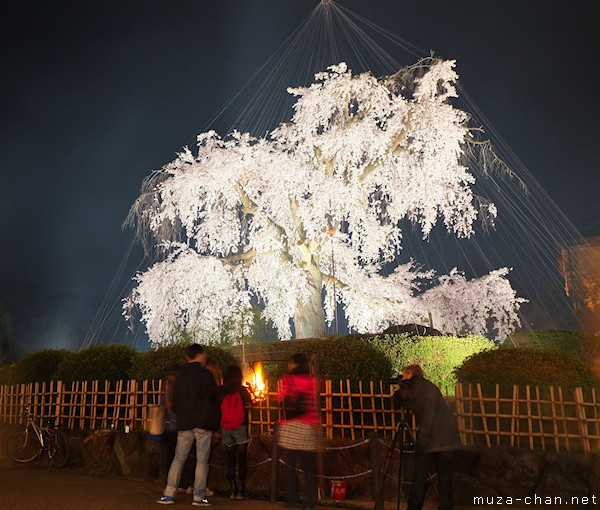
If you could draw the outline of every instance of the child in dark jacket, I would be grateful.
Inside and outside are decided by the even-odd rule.
[[[248,388],[242,384],[243,378],[240,366],[230,366],[224,375],[221,390],[222,401],[221,406],[222,421],[221,422],[223,443],[226,449],[227,465],[227,477],[230,483],[230,499],[243,499],[247,498],[245,486],[247,467],[247,448],[250,440],[248,430],[248,409],[252,402]],[[236,466],[237,465],[238,476],[236,479]]]

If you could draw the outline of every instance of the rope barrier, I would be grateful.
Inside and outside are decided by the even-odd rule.
[[[315,474],[316,477],[319,478],[335,480],[342,480],[356,478],[370,474],[374,471],[371,469],[367,469],[369,470],[363,472],[351,475],[330,476],[326,475],[321,475]],[[282,459],[279,459],[280,463],[288,467],[292,467],[298,472],[304,473],[305,471],[300,468],[294,466],[294,467],[287,463]]]
[[[247,466],[248,469],[260,466],[272,461],[272,460],[271,456],[263,461],[250,465]],[[227,466],[216,464],[211,463],[209,467],[214,468],[226,470]]]
[[[378,442],[386,447],[386,448],[391,449],[391,446],[386,443],[380,439],[378,439]],[[406,449],[402,452],[405,453],[411,454],[415,453],[415,450],[414,449]],[[400,452],[400,450],[397,446],[396,448],[395,446],[394,451],[399,452]]]
[[[371,469],[357,474],[349,475],[334,476],[320,475],[315,475],[320,478],[335,480],[343,480],[355,478],[371,474],[374,470]],[[345,450],[357,447],[370,443],[371,439],[366,439],[364,440],[353,444],[337,447],[333,446],[321,448],[324,450]],[[260,466],[272,461],[273,459],[270,457],[263,461],[247,466],[248,469]],[[211,468],[226,470],[228,466],[210,463]],[[279,462],[289,467],[292,467],[282,459],[279,459]],[[301,468],[293,467],[296,471],[304,473],[304,472]],[[250,438],[250,443],[254,436]]]
[[[331,446],[321,448],[324,450],[344,450],[353,448],[367,444],[372,440],[369,439],[368,439],[363,440],[363,441],[349,445],[342,446],[338,447]]]
[[[402,482],[403,484],[412,485],[412,477],[409,479],[405,480],[403,476]],[[430,471],[428,475],[431,482],[436,476],[437,478],[437,472],[432,473]],[[397,480],[397,476],[386,473],[385,476],[390,479],[395,481]]]

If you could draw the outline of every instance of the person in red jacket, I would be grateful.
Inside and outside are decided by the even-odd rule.
[[[245,485],[247,469],[247,449],[250,440],[248,430],[248,410],[252,402],[251,396],[247,387],[243,385],[243,376],[241,368],[236,365],[231,365],[226,371],[223,380],[223,384],[220,390],[222,398],[221,407],[221,414],[222,440],[225,447],[227,460],[227,478],[230,483],[230,499],[242,500],[247,497]],[[236,464],[237,468],[237,479],[236,476]]]
[[[288,360],[288,371],[281,381],[281,390],[278,398],[283,410],[283,417],[280,421],[278,429],[278,446],[285,449],[283,453],[286,503],[288,507],[295,508],[300,507],[298,483],[295,470],[298,458],[304,472],[305,487],[303,504],[306,510],[314,510],[317,499],[317,462],[316,453],[318,446],[320,420],[316,398],[318,394],[318,380],[309,374],[309,360],[304,354],[297,353]]]

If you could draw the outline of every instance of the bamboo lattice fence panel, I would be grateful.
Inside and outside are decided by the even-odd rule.
[[[159,404],[162,393],[163,382],[158,380],[140,382],[133,380],[125,381],[81,381],[66,384],[60,381],[0,386],[0,421],[11,424],[24,423],[25,407],[29,406],[35,418],[41,420],[50,419],[62,424],[65,428],[92,429],[123,428],[127,425],[131,428],[145,428],[147,419],[149,406]]]
[[[566,391],[559,387],[483,387],[479,384],[457,384],[454,397],[446,397],[456,416],[463,444],[471,446],[492,446],[505,445],[547,450],[574,450],[587,452],[600,449],[600,402],[594,389]],[[130,381],[83,381],[66,384],[58,381],[5,386],[0,386],[0,421],[11,424],[23,423],[25,406],[30,406],[36,419],[52,419],[71,429],[141,428],[147,428],[148,407],[159,404],[163,389],[163,381]],[[392,409],[391,400],[394,388],[385,382],[323,381],[320,393],[320,405],[324,438],[365,439],[373,431],[390,438],[403,417]],[[270,435],[279,416],[276,388],[266,388],[264,400],[252,406],[250,414],[250,430],[253,435]],[[415,433],[414,418],[410,423]]]
[[[497,446],[502,445],[547,450],[571,450],[588,452],[600,449],[600,426],[599,419],[600,403],[595,389],[576,388],[568,391],[558,387],[519,386],[505,387],[496,386],[484,388],[479,384],[458,384],[456,387],[455,412],[463,444],[474,446]]]
[[[398,414],[393,411],[391,399],[394,389],[390,384],[379,381],[375,382],[349,381],[322,381],[322,386],[320,394],[320,408],[325,438],[366,439],[370,431],[376,431],[385,436],[392,436],[397,424]],[[250,433],[255,434],[270,434],[279,417],[279,407],[277,399],[277,389],[267,388],[265,400],[252,406],[250,424]]]

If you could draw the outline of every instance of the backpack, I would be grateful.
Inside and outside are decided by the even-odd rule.
[[[226,394],[221,403],[221,427],[226,430],[233,430],[238,428],[243,425],[246,417],[246,411],[241,396],[237,390],[235,392]]]
[[[302,392],[298,392],[293,395],[288,395],[284,397],[283,404],[283,411],[284,419],[288,420],[296,418],[305,414],[307,410],[306,405],[304,394]]]
[[[298,418],[303,415],[308,411],[307,398],[303,392],[299,390],[294,379],[292,379],[292,383],[294,392],[285,396],[282,403],[283,418],[287,420]]]

